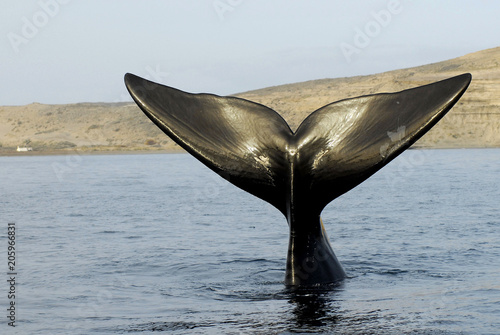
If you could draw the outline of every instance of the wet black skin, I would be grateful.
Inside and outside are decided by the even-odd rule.
[[[285,284],[292,287],[312,286],[337,282],[345,278],[346,274],[332,249],[320,218],[323,208],[331,201],[361,183],[413,144],[443,117],[461,97],[471,81],[471,74],[465,74],[438,82],[394,93],[385,93],[363,96],[331,103],[310,114],[294,133],[279,114],[265,106],[244,99],[206,94],[192,94],[151,82],[128,73],[125,77],[126,86],[136,103],[150,119],[179,145],[225,179],[246,191],[272,204],[287,218],[290,232]]]

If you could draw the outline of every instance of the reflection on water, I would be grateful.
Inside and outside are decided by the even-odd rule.
[[[333,303],[336,291],[340,289],[331,287],[330,289],[300,290],[290,293],[289,303],[293,305],[292,315],[289,321],[291,325],[295,324],[297,329],[303,330],[308,329],[314,329],[318,330],[322,328],[333,328],[339,321],[338,311]]]

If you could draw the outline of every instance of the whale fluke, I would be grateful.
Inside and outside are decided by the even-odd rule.
[[[461,97],[471,81],[471,74],[465,74],[434,83],[394,93],[383,93],[347,99],[329,104],[310,114],[294,133],[280,115],[266,106],[236,97],[224,97],[211,94],[192,94],[146,80],[131,74],[125,74],[125,83],[133,99],[149,118],[179,145],[229,182],[270,203],[284,214],[289,224],[290,236],[285,283],[291,286],[324,284],[341,280],[346,276],[330,245],[320,218],[321,211],[331,201],[361,183],[413,144],[443,117]]]

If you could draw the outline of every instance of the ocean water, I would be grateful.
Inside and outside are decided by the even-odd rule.
[[[322,217],[334,250],[349,276],[342,284],[315,290],[291,292],[283,284],[288,238],[287,222],[275,208],[226,182],[187,154],[0,157],[1,196],[0,201],[0,261],[2,269],[0,279],[1,334],[343,334],[500,334],[500,149],[464,150],[409,150],[361,185],[331,203],[323,212]],[[15,329],[8,325],[8,307],[7,228],[9,223],[16,223]]]

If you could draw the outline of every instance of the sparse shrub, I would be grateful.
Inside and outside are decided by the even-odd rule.
[[[67,141],[63,141],[55,143],[51,146],[54,149],[62,149],[73,148],[77,146],[77,145],[71,142]]]
[[[89,126],[88,129],[89,130],[102,128],[102,126],[93,124],[94,125]]]

